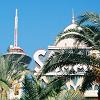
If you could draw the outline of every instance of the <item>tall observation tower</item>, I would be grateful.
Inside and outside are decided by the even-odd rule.
[[[16,9],[15,21],[14,32],[14,44],[9,46],[9,47],[6,54],[2,56],[6,59],[8,59],[10,65],[13,65],[15,61],[16,62],[18,62],[13,66],[15,67],[19,67],[23,66],[27,68],[31,61],[31,57],[30,57],[25,53],[23,49],[19,47],[18,42],[18,10]],[[9,100],[14,100],[16,98],[20,99],[21,96],[23,92],[22,87],[23,75],[21,78],[16,80],[12,81],[12,86],[13,88],[8,91],[8,94]]]
[[[24,50],[18,46],[18,10],[16,9],[15,21],[14,32],[14,44],[9,46],[11,47],[8,48],[8,51],[6,55],[3,56],[6,57],[10,55],[10,57],[14,59],[12,60],[16,60],[22,56],[23,56],[20,62],[22,64],[25,66],[27,66],[31,61],[31,57],[27,56],[27,54],[25,54]],[[11,56],[12,56],[13,57],[11,57]]]

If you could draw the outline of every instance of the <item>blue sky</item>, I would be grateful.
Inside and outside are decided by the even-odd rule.
[[[72,13],[72,9],[73,7],[76,16],[77,16],[87,11],[91,12],[95,12],[100,13],[100,1],[98,0],[0,0],[0,52],[5,53],[10,44],[14,44],[13,43],[14,23],[15,9],[18,8],[19,21],[18,26],[19,26],[18,33],[18,43],[21,48],[23,48],[26,53],[32,57],[33,53],[39,49],[43,48],[46,49],[48,48],[48,45],[52,45],[58,33],[62,32],[64,28],[70,24],[71,22]]]

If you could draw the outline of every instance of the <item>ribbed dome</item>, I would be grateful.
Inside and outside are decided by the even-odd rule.
[[[72,29],[78,30],[82,30],[82,28],[75,23],[72,23],[72,24],[65,28],[64,31],[65,32]]]

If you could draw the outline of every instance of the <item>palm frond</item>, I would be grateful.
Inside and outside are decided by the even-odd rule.
[[[77,91],[72,90],[68,90],[67,92],[67,90],[63,90],[62,92],[61,90],[61,93],[57,95],[56,100],[85,100],[85,99],[81,93],[79,93],[81,92],[77,90]]]
[[[47,87],[45,87],[41,85],[42,83],[42,81],[36,79],[36,77],[30,76],[32,77],[25,76],[25,79],[23,85],[23,90],[24,92],[23,93],[22,100],[27,100],[25,99],[30,100],[48,100],[49,97],[53,97],[58,94],[61,90],[62,85],[63,86],[66,79],[66,77],[56,77],[45,86]]]
[[[85,91],[90,89],[92,87],[93,83],[94,80],[95,82],[96,75],[92,72],[94,71],[90,70],[89,71],[88,70],[84,76],[84,80],[81,87],[80,91],[85,92]]]
[[[92,12],[86,12],[80,16],[79,16],[78,20],[79,18],[78,23],[81,24],[89,21],[94,23],[97,24],[99,23],[100,26],[100,15]]]
[[[10,87],[8,83],[8,82],[1,80],[0,81],[0,88],[2,88],[4,90],[9,91]]]
[[[43,70],[42,68],[42,73],[45,74],[56,69],[58,67],[63,67],[64,65],[77,64],[93,65],[100,65],[100,64],[99,60],[96,60],[92,58],[89,56],[82,54],[84,55],[76,53],[79,52],[77,50],[79,49],[77,49],[73,52],[75,53],[70,53],[66,51],[67,50],[61,51],[59,53],[59,51],[55,53],[55,56],[54,54],[49,58],[48,59],[44,65]]]

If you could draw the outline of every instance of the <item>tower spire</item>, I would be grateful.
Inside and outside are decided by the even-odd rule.
[[[15,21],[14,32],[14,47],[17,47],[18,45],[18,10],[16,9]]]
[[[75,24],[75,19],[74,10],[72,8],[72,24]]]

